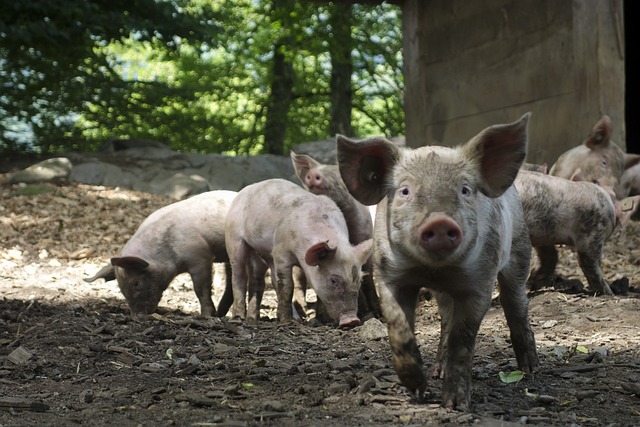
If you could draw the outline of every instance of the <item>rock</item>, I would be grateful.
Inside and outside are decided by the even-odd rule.
[[[262,403],[262,410],[267,411],[279,412],[283,412],[286,410],[285,406],[282,402],[275,400],[267,400]]]
[[[362,338],[369,340],[378,340],[386,337],[388,333],[387,328],[378,318],[372,318],[368,320],[361,326],[359,331]]]
[[[13,174],[7,182],[11,184],[16,183],[39,183],[44,182],[61,183],[67,181],[72,167],[71,161],[65,157],[56,157],[39,162]]]
[[[299,184],[289,156],[266,155],[252,156],[231,156],[220,154],[183,153],[174,151],[161,142],[152,140],[126,140],[116,139],[105,143],[94,153],[69,153],[65,156],[44,161],[17,172],[10,178],[9,183],[57,182],[68,180],[75,183],[124,188],[182,199],[193,195],[212,190],[225,190],[238,191],[246,186],[266,179],[277,178],[286,179]],[[324,163],[335,164],[336,159],[334,138],[297,145],[293,151],[307,154]]]
[[[151,181],[149,184],[150,193],[167,195],[175,199],[182,199],[211,190],[210,186],[205,178],[197,174],[184,173],[180,172],[162,181],[158,182]]]

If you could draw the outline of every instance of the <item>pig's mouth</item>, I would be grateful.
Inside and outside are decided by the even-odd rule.
[[[152,313],[156,312],[157,306],[143,306],[145,307],[139,306],[141,307],[130,307],[130,310],[132,317],[136,318],[137,317],[143,317],[147,315],[154,314]]]
[[[344,328],[351,328],[359,325],[360,324],[360,320],[355,312],[348,312],[344,313],[341,313],[339,317],[339,327]]]

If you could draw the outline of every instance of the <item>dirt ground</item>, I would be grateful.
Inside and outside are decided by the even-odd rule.
[[[0,186],[0,426],[54,425],[183,426],[315,426],[458,425],[500,426],[519,424],[589,426],[640,425],[640,252],[638,248],[640,223],[633,223],[610,239],[603,268],[608,281],[631,285],[628,294],[598,298],[584,292],[547,289],[530,295],[530,316],[539,349],[541,370],[514,383],[503,382],[499,375],[517,370],[501,306],[496,302],[485,319],[478,337],[473,373],[473,410],[469,414],[440,408],[441,380],[430,380],[427,403],[415,403],[399,383],[392,366],[385,327],[374,319],[349,331],[306,323],[280,326],[274,319],[276,301],[272,290],[267,291],[262,309],[263,320],[254,325],[228,319],[205,319],[198,316],[198,303],[187,276],[179,276],[165,293],[158,313],[143,320],[133,320],[115,282],[83,282],[117,253],[147,215],[173,200],[151,195],[103,187],[34,185],[30,186]],[[418,306],[417,335],[427,370],[433,362],[439,331],[435,302],[425,299]],[[570,249],[562,248],[559,272],[571,279],[585,280]],[[219,280],[215,282],[215,302],[223,293]]]

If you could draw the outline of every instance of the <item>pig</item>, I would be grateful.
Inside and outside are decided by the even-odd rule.
[[[639,163],[625,170],[622,176],[621,180],[621,184],[625,191],[627,195],[631,196],[640,195],[640,163]]]
[[[555,245],[562,244],[574,246],[578,257],[578,262],[593,292],[602,295],[613,295],[610,286],[603,277],[601,266],[604,245],[618,225],[625,225],[631,215],[637,208],[639,197],[627,200],[626,204],[614,201],[608,192],[594,183],[583,181],[576,182],[553,176],[530,171],[521,170],[516,178],[515,185],[520,195],[532,245],[537,253],[540,265],[531,275],[528,281],[529,289],[536,290],[552,284],[558,257]]]
[[[227,285],[220,304],[228,309],[232,302],[231,279],[231,272],[224,239],[224,227],[227,211],[237,192],[218,190],[203,193],[184,200],[173,203],[154,212],[145,219],[117,256],[110,259],[110,264],[104,267],[93,277],[84,279],[89,282],[102,278],[108,281],[116,279],[133,315],[151,314],[155,311],[165,290],[177,275],[186,272],[190,274],[195,292],[200,303],[200,312],[202,316],[211,317],[217,314],[211,295],[213,262],[227,262]]]
[[[426,384],[421,355],[414,336],[415,309],[420,288],[429,288],[435,296],[441,317],[441,336],[432,376],[443,378],[442,403],[446,408],[469,410],[471,403],[471,374],[475,342],[482,319],[490,307],[496,277],[500,291],[500,301],[505,313],[516,358],[521,369],[529,374],[539,367],[534,335],[528,322],[528,303],[525,285],[530,266],[531,246],[518,194],[512,184],[526,155],[529,112],[516,122],[488,127],[465,144],[457,147],[425,146],[415,149],[399,148],[384,138],[374,137],[356,141],[340,135],[336,137],[338,161],[341,176],[351,194],[364,205],[378,204],[374,233],[374,271],[378,282],[383,315],[386,320],[394,367],[401,381],[419,400],[423,400]]]
[[[293,150],[290,154],[296,174],[306,189],[314,194],[328,196],[335,202],[344,215],[349,233],[349,240],[353,245],[372,238],[373,230],[373,222],[369,208],[355,200],[348,191],[341,178],[337,165],[328,165],[320,163],[308,155],[297,154]],[[369,315],[379,318],[380,314],[379,299],[372,276],[372,262],[370,258],[363,266],[364,275],[359,298],[359,316],[365,316]]]
[[[611,141],[612,129],[612,124],[609,116],[603,115],[595,125],[590,135],[582,144],[563,153],[551,167],[548,174],[575,181],[580,180],[592,182],[601,186],[620,200],[626,197],[627,193],[621,183],[622,174],[627,169],[640,162],[640,155],[632,154],[627,154],[615,143]]]
[[[371,238],[354,246],[349,242],[347,226],[343,214],[334,202],[326,196],[312,194],[290,181],[279,179],[268,179],[243,188],[232,203],[227,216],[225,237],[226,245],[233,272],[233,316],[246,318],[247,259],[257,253],[269,266],[278,301],[276,318],[281,322],[290,322],[293,318],[292,300],[294,291],[292,272],[294,266],[299,267],[318,296],[325,304],[329,315],[342,327],[350,327],[360,323],[357,313],[357,302],[362,273],[362,266],[370,256],[373,243]]]
[[[548,173],[548,166],[546,163],[542,164],[536,164],[532,163],[524,162],[522,166],[521,165],[521,170],[532,171],[541,173],[546,174]]]

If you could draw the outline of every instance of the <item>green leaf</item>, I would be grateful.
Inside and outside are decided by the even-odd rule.
[[[589,350],[585,347],[581,345],[577,345],[579,346],[576,346],[576,351],[583,353],[585,353],[585,354],[589,352]]]
[[[500,370],[499,375],[501,381],[508,384],[518,382],[524,378],[524,372],[522,371],[513,371],[509,373],[506,373]]]

